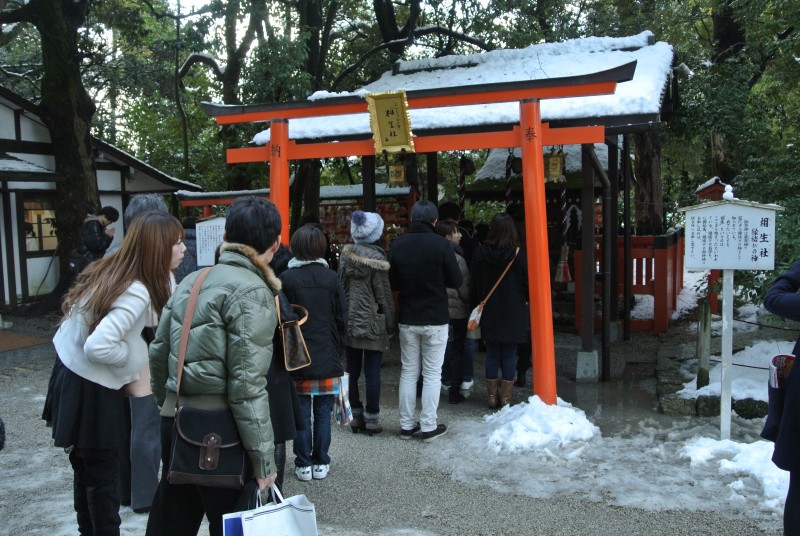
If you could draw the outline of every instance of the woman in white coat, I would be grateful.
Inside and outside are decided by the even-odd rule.
[[[151,315],[160,313],[170,294],[170,270],[175,258],[183,255],[183,230],[179,221],[168,214],[148,213],[133,221],[119,250],[109,256],[94,262],[81,273],[65,298],[62,307],[64,317],[53,340],[57,355],[50,381],[43,417],[51,425],[54,444],[68,452],[74,475],[74,507],[76,511],[79,533],[98,535],[119,534],[119,455],[126,424],[124,413],[124,386],[138,380],[140,373],[147,365],[147,345],[143,337],[143,329],[152,322]]]

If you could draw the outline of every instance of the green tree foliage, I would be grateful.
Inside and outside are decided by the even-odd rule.
[[[738,197],[764,202],[779,202],[788,209],[780,216],[779,263],[784,266],[800,255],[791,238],[800,232],[800,222],[792,215],[800,212],[797,115],[800,110],[800,40],[795,27],[800,17],[800,0],[597,0],[579,1],[463,0],[358,1],[324,0],[212,0],[196,7],[194,14],[173,12],[165,0],[90,0],[76,38],[81,76],[98,112],[91,117],[94,133],[171,174],[215,190],[231,187],[231,167],[225,164],[224,147],[244,147],[264,125],[244,125],[222,130],[198,108],[201,101],[259,103],[303,99],[316,90],[349,91],[373,81],[399,60],[470,53],[501,47],[519,47],[583,36],[623,36],[648,30],[674,47],[680,90],[680,106],[663,126],[661,150],[664,227],[681,223],[677,207],[698,202],[693,190],[716,173],[735,186]],[[33,25],[22,23],[0,34],[0,82],[37,102],[42,102],[43,57],[39,34]],[[359,159],[334,159],[295,170],[308,193],[319,185],[360,181]],[[455,197],[458,154],[440,156],[439,173],[447,197]],[[264,164],[238,167],[236,173],[246,187],[264,187],[268,173]],[[176,82],[175,73],[193,52],[203,57]],[[423,178],[427,173],[424,156],[416,164]],[[24,4],[0,0],[6,11]],[[385,173],[378,158],[378,181]]]

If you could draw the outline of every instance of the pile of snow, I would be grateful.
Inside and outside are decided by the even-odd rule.
[[[453,479],[466,485],[485,486],[504,492],[539,498],[567,495],[580,497],[590,501],[659,511],[685,509],[756,518],[766,529],[779,527],[788,485],[788,473],[777,469],[771,462],[772,444],[757,437],[764,421],[742,419],[734,415],[731,424],[732,441],[711,439],[719,436],[718,419],[711,418],[654,416],[632,421],[622,433],[605,435],[587,417],[583,411],[559,400],[557,405],[549,406],[534,396],[525,402],[482,417],[463,417],[454,422],[447,440],[437,444],[437,449],[426,454],[423,464],[452,475]]]

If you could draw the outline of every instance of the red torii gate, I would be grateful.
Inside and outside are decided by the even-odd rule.
[[[502,131],[425,135],[414,136],[415,151],[425,153],[456,150],[521,147],[527,257],[529,273],[529,293],[534,393],[548,404],[556,404],[555,360],[544,181],[543,146],[548,145],[589,144],[604,142],[605,126],[589,126],[553,128],[541,121],[540,100],[545,99],[611,94],[616,90],[617,83],[632,80],[636,65],[635,61],[613,69],[582,76],[409,91],[406,95],[409,109],[413,109],[520,101],[520,123]],[[270,121],[270,141],[268,146],[227,149],[227,163],[270,162],[270,199],[278,207],[283,222],[289,222],[289,160],[357,156],[375,156],[375,147],[372,138],[352,141],[328,141],[301,143],[289,139],[288,121],[292,119],[363,113],[367,113],[367,101],[358,95],[320,100],[237,106],[202,103],[206,113],[215,117],[218,125],[262,121]]]

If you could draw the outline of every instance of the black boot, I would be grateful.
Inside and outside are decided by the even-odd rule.
[[[450,387],[448,395],[448,402],[451,404],[458,404],[465,400],[464,396],[460,391],[460,382],[458,385],[454,385]]]
[[[74,502],[80,534],[93,536],[118,535],[121,521],[119,514],[120,503],[118,491],[119,469],[119,449],[73,449],[69,456],[74,473]]]
[[[283,486],[285,470],[286,454],[286,442],[280,442],[274,444],[274,455],[276,466],[276,470],[277,476],[275,484],[281,493],[283,492]]]

